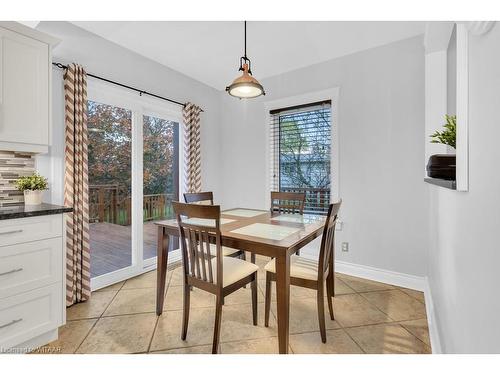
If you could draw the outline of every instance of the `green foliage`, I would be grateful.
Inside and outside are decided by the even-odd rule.
[[[456,148],[456,115],[445,115],[446,120],[446,124],[443,125],[444,129],[442,132],[437,131],[431,135],[430,134],[431,139],[431,143],[444,144]]]
[[[48,183],[47,179],[37,173],[32,174],[34,175],[29,176],[25,176],[18,179],[15,183],[16,188],[21,191],[30,190],[48,190]]]
[[[295,113],[287,114],[280,116],[280,142],[279,146],[280,152],[279,159],[280,167],[280,186],[283,188],[289,187],[327,189],[330,185],[330,136],[325,136],[325,127],[330,128],[329,109],[325,110],[311,110]]]
[[[97,204],[99,186],[108,185],[116,186],[116,194],[117,204],[123,208],[126,200],[130,199],[132,187],[132,112],[127,109],[112,106],[88,100],[88,160],[90,205]],[[173,121],[150,116],[143,116],[143,195],[168,194],[173,193],[175,188],[176,152],[177,141],[176,137],[179,124]],[[108,208],[111,203],[111,190],[107,189],[105,199]]]

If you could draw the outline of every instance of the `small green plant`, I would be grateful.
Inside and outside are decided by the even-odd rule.
[[[445,115],[446,120],[446,124],[443,125],[444,129],[442,132],[437,131],[431,135],[430,134],[431,139],[431,143],[436,143],[443,144],[456,148],[456,115]]]
[[[36,190],[41,191],[48,189],[48,183],[47,179],[37,173],[32,174],[34,175],[29,176],[25,176],[18,179],[15,183],[16,188],[21,191],[29,190],[36,191]]]

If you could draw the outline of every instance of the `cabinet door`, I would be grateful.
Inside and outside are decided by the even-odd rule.
[[[0,27],[0,141],[44,145],[49,145],[49,45]]]

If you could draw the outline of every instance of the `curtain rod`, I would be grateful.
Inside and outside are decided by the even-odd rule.
[[[179,105],[185,107],[186,103],[179,102],[171,99],[147,92],[148,91],[138,89],[134,87],[130,86],[114,81],[98,76],[93,74],[87,73],[88,76],[119,86],[131,90],[138,92],[141,95],[147,95],[163,100]],[[61,69],[67,69],[67,66],[61,63],[59,63],[53,62],[52,64],[57,67]],[[203,108],[201,111],[204,112]]]

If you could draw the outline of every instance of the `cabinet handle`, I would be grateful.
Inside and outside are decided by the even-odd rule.
[[[0,273],[0,276],[2,276],[10,274],[19,272],[23,270],[23,268],[17,268],[19,269],[14,269],[6,272]]]
[[[18,319],[13,320],[9,323],[7,323],[5,324],[0,326],[0,329],[5,328],[9,326],[13,325],[22,321],[24,319],[20,318]]]
[[[18,230],[14,230],[5,232],[0,232],[0,235],[5,235],[9,234],[20,233],[24,231],[21,229]]]

